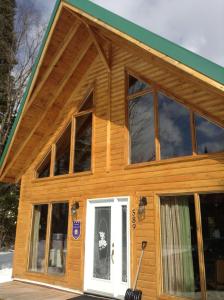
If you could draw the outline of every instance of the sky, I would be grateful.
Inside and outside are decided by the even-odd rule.
[[[91,1],[134,22],[161,36],[166,38],[224,67],[224,0],[137,0],[93,0]],[[54,6],[56,0],[28,0],[33,3],[39,9],[43,21],[47,22]],[[18,0],[21,1],[25,3],[25,0]]]

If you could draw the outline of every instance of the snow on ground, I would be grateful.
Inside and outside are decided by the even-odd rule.
[[[0,283],[7,282],[7,281],[11,281],[12,271],[12,266],[13,252],[0,252]]]

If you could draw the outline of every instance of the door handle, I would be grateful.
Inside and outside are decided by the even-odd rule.
[[[112,243],[112,247],[111,258],[113,265],[114,263],[114,243]]]

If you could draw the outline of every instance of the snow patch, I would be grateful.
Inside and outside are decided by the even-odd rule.
[[[12,281],[12,268],[7,268],[5,269],[1,269],[0,272],[0,283],[2,283]]]

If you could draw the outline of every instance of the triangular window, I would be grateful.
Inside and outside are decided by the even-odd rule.
[[[91,92],[87,97],[84,102],[81,106],[79,110],[79,112],[88,110],[92,108],[93,106],[93,92]]]
[[[50,172],[51,156],[51,150],[44,159],[40,165],[37,170],[37,178],[41,178],[48,177],[50,176]]]
[[[131,95],[141,91],[143,91],[150,88],[150,86],[145,82],[140,80],[133,76],[129,74],[128,77],[128,95]]]
[[[195,114],[195,129],[196,133],[197,151],[198,154],[203,154],[215,152],[219,152],[224,151],[224,128],[220,127],[219,126],[197,114]]]

